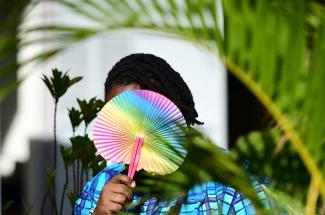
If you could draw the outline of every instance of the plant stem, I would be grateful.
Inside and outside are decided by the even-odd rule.
[[[77,173],[76,177],[77,181],[76,186],[77,184],[76,189],[76,193],[79,194],[80,180],[79,182],[80,176],[80,162],[81,161],[77,160]]]
[[[76,165],[74,161],[72,166],[73,180],[73,190],[75,194],[77,192],[76,177]]]
[[[58,102],[55,102],[54,117],[54,151],[53,166],[53,170],[56,170],[57,164],[57,144],[56,129],[57,108]]]
[[[65,166],[65,182],[62,193],[61,198],[60,209],[60,213],[58,214],[62,215],[63,209],[64,204],[65,194],[68,184],[69,180],[68,168],[69,167]]]
[[[73,179],[73,192],[75,193],[77,192],[76,177],[76,166],[75,161],[73,161],[72,166],[72,171],[73,177],[72,175]],[[73,128],[73,137],[75,137],[75,128]]]
[[[53,171],[56,171],[57,165],[57,142],[56,129],[57,111],[58,101],[55,101],[54,116],[54,138],[54,150],[53,167]],[[58,211],[56,201],[56,175],[55,173],[53,180],[51,199],[52,199],[52,206],[56,215],[58,214]]]
[[[85,124],[84,132],[84,136],[86,136],[86,135],[88,124]]]
[[[86,182],[89,178],[89,170],[90,169],[86,168]]]
[[[82,163],[81,163],[80,167],[81,165],[80,171],[81,169],[80,174],[80,179],[79,188],[78,186],[79,193],[82,191],[84,178],[84,167]],[[85,136],[86,136],[88,124],[86,123],[85,122],[84,135]]]
[[[319,190],[320,182],[319,178],[314,179],[314,177],[310,182],[309,188],[308,190],[308,194],[306,206],[306,210],[305,214],[307,215],[311,215],[315,214],[316,209],[317,201],[319,194]]]
[[[81,164],[81,169],[80,180],[79,193],[82,191],[83,185],[84,171],[83,167]]]
[[[58,211],[56,205],[57,205],[56,202],[56,197],[55,190],[51,189],[53,190],[50,192],[50,194],[52,205],[52,213],[53,215],[53,211],[54,209],[54,214],[57,215],[58,215]]]
[[[44,208],[46,201],[47,198],[49,193],[49,191],[48,189],[42,200],[41,207],[40,215],[41,214],[42,215],[44,214]]]

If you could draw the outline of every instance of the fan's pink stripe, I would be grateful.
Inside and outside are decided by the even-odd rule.
[[[117,135],[97,135],[99,136],[92,135],[95,137],[93,138],[95,141],[104,140],[120,140],[127,139],[127,136]]]
[[[109,158],[107,159],[114,159],[118,158],[122,153],[123,155],[123,150],[130,148],[129,147],[129,146],[124,146],[126,147],[122,147],[111,150],[111,149],[106,150],[104,149],[105,150],[102,149],[98,151],[102,152],[102,155],[105,159]]]
[[[97,144],[99,146],[97,147],[102,147],[102,145],[106,144],[106,147],[115,147],[115,146],[119,147],[125,145],[125,144],[130,145],[129,141],[128,141],[124,139],[120,140],[108,141],[104,142],[104,141]]]
[[[129,145],[124,143],[124,144],[121,143],[116,145],[111,146],[103,145],[97,145],[96,149],[97,148],[100,152],[101,151],[113,150],[121,148],[125,148],[129,147]]]
[[[105,129],[112,130],[122,130],[120,129],[124,130],[123,127],[115,125],[111,123],[109,123],[107,122],[106,124],[102,123],[99,119],[98,121],[95,121],[95,123],[93,127],[96,128],[98,128],[100,130],[107,130]]]
[[[123,128],[117,129],[113,127],[109,125],[111,124],[107,124],[105,125],[99,121],[95,121],[95,123],[93,127],[95,133],[95,131],[101,132],[105,132],[105,133],[109,131],[109,132],[114,133],[120,134],[123,133],[127,133],[127,129],[121,129]]]
[[[94,127],[105,129],[111,129],[113,128],[116,129],[120,127],[116,125],[118,125],[117,123],[115,124],[110,123],[110,120],[108,119],[97,118],[99,119],[95,121]]]

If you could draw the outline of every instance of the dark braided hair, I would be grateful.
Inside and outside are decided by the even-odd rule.
[[[108,74],[105,84],[105,95],[111,90],[113,86],[120,85],[126,85],[134,83],[140,85],[141,89],[151,90],[159,93],[165,96],[175,103],[182,113],[188,125],[203,124],[203,123],[197,120],[198,114],[195,108],[195,104],[190,90],[178,72],[177,72],[163,59],[151,54],[146,54],[141,53],[137,54],[132,54],[123,58],[118,62],[116,63]]]

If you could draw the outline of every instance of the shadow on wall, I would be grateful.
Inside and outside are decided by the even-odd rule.
[[[228,83],[228,132],[229,149],[235,146],[237,138],[241,136],[245,135],[253,131],[260,131],[266,129],[272,125],[268,123],[271,121],[271,117],[267,111],[251,92],[239,81],[232,75],[229,72],[227,77]]]
[[[32,140],[30,145],[31,147],[31,155],[29,161],[25,163],[18,163],[15,170],[14,174],[9,177],[2,179],[2,215],[21,215],[23,214],[36,215],[40,215],[42,202],[47,191],[46,176],[48,172],[52,167],[51,163],[53,154],[52,152],[53,146],[53,141]],[[57,190],[56,193],[60,193],[63,191],[58,189],[62,189],[64,182],[64,168],[61,156],[58,156],[57,175]],[[43,214],[51,214],[50,205],[50,198],[47,198],[46,202],[45,202]],[[66,198],[64,206],[64,214],[71,214],[71,209],[70,204]],[[60,202],[60,196],[57,196],[57,202]],[[5,205],[10,206],[5,210]]]

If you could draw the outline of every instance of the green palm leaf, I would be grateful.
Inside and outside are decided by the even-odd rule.
[[[289,215],[303,215],[305,211],[305,209],[303,205],[298,201],[294,199],[290,196],[285,193],[275,190],[264,187],[264,190],[269,197],[280,203],[279,206],[277,213],[279,214],[283,213],[287,213]],[[274,211],[271,211],[273,212],[269,214],[274,214]]]

